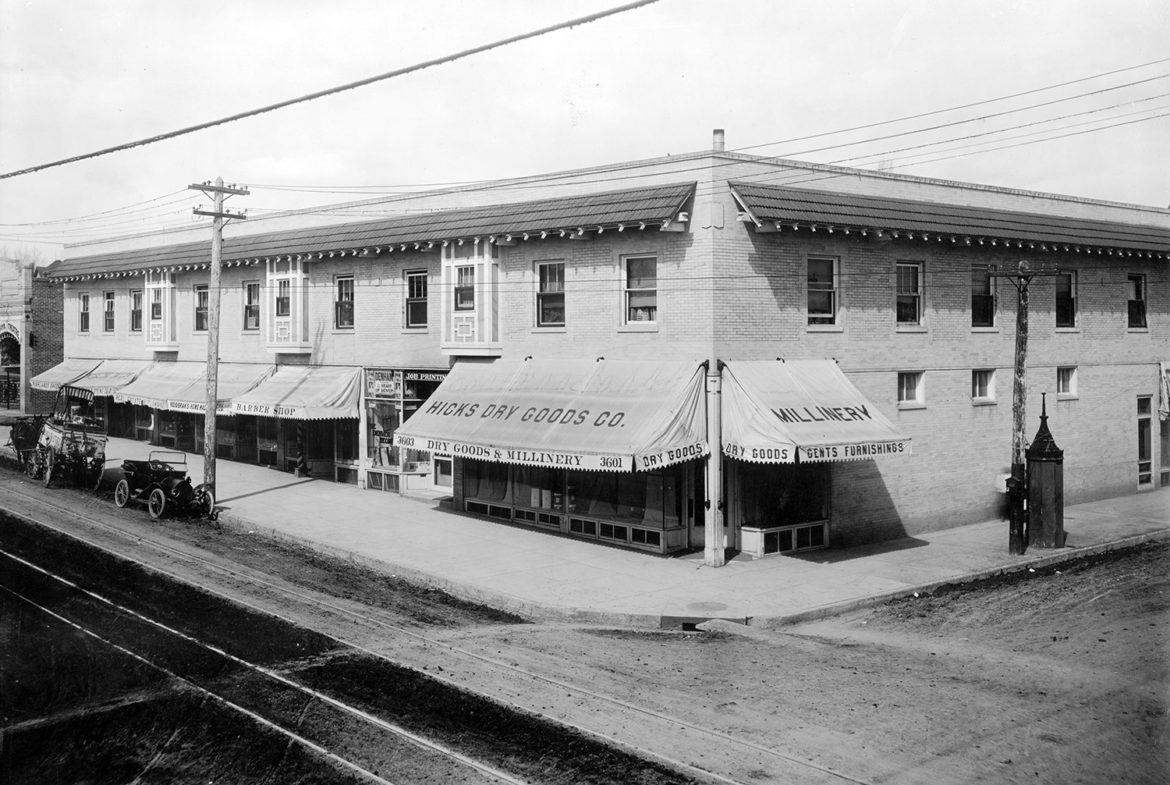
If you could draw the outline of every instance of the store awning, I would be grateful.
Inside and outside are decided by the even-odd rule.
[[[233,414],[232,405],[235,399],[256,387],[275,372],[276,367],[272,365],[264,365],[220,362],[217,367],[217,414],[228,415]],[[206,412],[207,375],[205,365],[202,374],[193,382],[169,395],[164,406],[171,411],[183,411],[201,413]]]
[[[232,413],[305,420],[359,418],[359,404],[361,369],[314,366],[284,366],[252,389],[239,395],[232,401]]]
[[[731,362],[723,370],[722,407],[722,451],[729,457],[753,462],[772,463],[859,460],[888,455],[906,455],[910,453],[910,442],[845,376],[832,360],[810,360],[806,361]]]
[[[56,389],[65,383],[91,390],[95,396],[112,396],[134,381],[155,363],[150,360],[107,359],[99,362],[90,371],[70,380],[63,380],[55,384],[43,378],[61,368],[63,364],[33,379],[33,386],[39,389]],[[92,363],[96,361],[88,360],[79,363]],[[38,380],[42,380],[42,386],[37,385]]]
[[[32,389],[55,391],[63,385],[68,384],[84,376],[101,364],[102,360],[94,359],[82,359],[68,358],[61,363],[33,377],[30,382]]]
[[[589,360],[531,360],[457,364],[437,390],[394,435],[396,446],[506,463],[606,471],[650,470],[707,455],[703,368],[698,363]]]
[[[205,374],[206,368],[205,363],[193,362],[157,362],[131,382],[114,393],[114,402],[148,406],[165,410],[168,397],[191,384]]]

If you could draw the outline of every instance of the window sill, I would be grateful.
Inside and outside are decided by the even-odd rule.
[[[1133,334],[1142,334],[1150,332],[1148,327],[1142,327],[1138,328],[1132,327],[1127,328],[1127,332]]]
[[[972,399],[972,405],[977,407],[984,406],[993,406],[997,405],[998,401],[991,399]]]
[[[897,405],[898,410],[917,410],[926,408],[926,404],[922,402],[899,402]]]
[[[921,334],[929,333],[929,329],[927,326],[919,324],[896,324],[896,333]]]
[[[567,332],[567,328],[563,324],[558,326],[539,326],[531,328],[533,333],[563,333]]]
[[[843,332],[844,328],[843,324],[838,323],[836,324],[806,324],[806,332],[815,332],[836,333]]]
[[[1000,332],[1000,328],[997,326],[971,326],[971,333],[996,333]]]
[[[401,329],[401,334],[408,335],[412,334],[421,335],[426,335],[429,331],[429,326],[417,326],[413,327],[405,327]]]
[[[1060,401],[1064,401],[1075,400],[1079,399],[1079,395],[1075,393],[1057,393],[1056,400]]]
[[[1081,332],[1081,327],[1063,327],[1057,326],[1054,331],[1058,334],[1076,334]]]
[[[641,332],[645,333],[654,332],[658,332],[659,326],[657,322],[649,322],[645,323],[629,323],[618,326],[617,331],[620,333],[636,333]]]
[[[338,328],[336,327],[331,329],[331,334],[336,335],[354,335],[356,332],[355,328],[350,327],[346,328]]]
[[[259,336],[262,332],[257,328],[245,328],[240,331],[241,335],[248,336]]]

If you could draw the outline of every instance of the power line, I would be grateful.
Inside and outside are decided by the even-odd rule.
[[[6,179],[46,169],[150,144],[291,106],[451,62],[514,43],[560,30],[585,24],[657,2],[657,0],[637,0],[627,4],[479,46],[449,55],[353,82],[233,115],[144,139],[49,163],[1,174],[0,179]]]

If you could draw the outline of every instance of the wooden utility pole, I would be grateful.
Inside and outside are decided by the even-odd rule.
[[[249,195],[249,190],[233,185],[225,187],[221,176],[213,183],[191,184],[189,188],[213,194],[214,208],[210,211],[193,208],[194,214],[213,217],[210,274],[208,290],[208,329],[207,384],[204,435],[204,483],[211,491],[213,501],[216,487],[216,423],[218,392],[218,367],[221,261],[222,249],[222,229],[226,220],[247,218],[242,212],[224,212],[223,204],[225,195]]]
[[[1027,447],[1025,410],[1027,389],[1026,378],[1028,339],[1029,286],[1033,278],[1040,276],[1054,276],[1060,274],[1058,270],[1033,270],[1026,261],[1019,261],[1017,270],[1012,272],[991,271],[992,277],[1006,277],[1016,286],[1018,297],[1012,402],[1013,406],[1013,426],[1011,475],[1008,481],[1009,501],[1009,554],[1023,554],[1026,548],[1024,500],[1026,496],[1026,465],[1025,454]]]

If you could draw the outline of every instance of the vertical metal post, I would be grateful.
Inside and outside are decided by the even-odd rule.
[[[1024,527],[1024,500],[1026,496],[1026,457],[1025,414],[1027,389],[1026,376],[1027,349],[1028,345],[1029,289],[1030,278],[1027,274],[1027,264],[1020,261],[1019,276],[1015,281],[1018,294],[1013,391],[1012,477],[1013,483],[1009,485],[1009,554],[1023,554],[1026,547]]]
[[[720,567],[725,564],[724,516],[722,486],[721,411],[721,396],[722,362],[716,360],[708,364],[706,380],[707,438],[711,452],[707,460],[706,489],[705,539],[704,562],[707,566]]]

